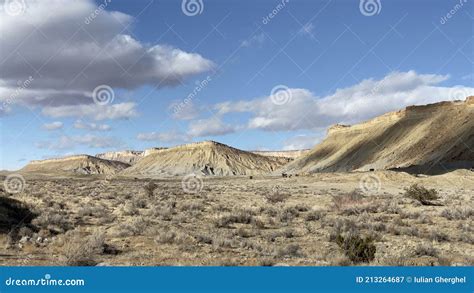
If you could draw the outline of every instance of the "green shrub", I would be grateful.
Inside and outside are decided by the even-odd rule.
[[[431,202],[439,199],[439,195],[437,191],[434,189],[427,189],[424,187],[417,184],[414,184],[405,190],[405,195],[406,197],[414,199],[418,201],[423,205],[435,205]]]
[[[338,235],[335,240],[335,241],[344,252],[347,257],[354,263],[359,263],[364,262],[368,263],[375,259],[376,247],[374,243],[374,238],[370,237],[361,238],[360,236],[356,235],[350,235],[346,236]]]

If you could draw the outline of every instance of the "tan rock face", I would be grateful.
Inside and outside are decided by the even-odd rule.
[[[296,159],[297,158],[309,152],[310,150],[308,149],[306,150],[301,150],[281,151],[251,151],[252,153],[257,154],[262,156],[273,157],[286,158],[290,160]]]
[[[98,154],[95,156],[102,159],[117,161],[125,163],[132,165],[142,158],[145,154],[143,151],[136,151],[127,150],[123,151],[109,152]]]
[[[433,171],[438,168],[474,168],[474,162],[474,107],[473,98],[469,97],[465,102],[444,102],[422,106],[412,106],[400,111],[388,113],[363,123],[352,126],[337,126],[330,128],[326,139],[309,152],[283,168],[287,172],[324,172],[381,169],[414,168],[420,172]]]
[[[130,166],[129,164],[116,161],[112,161],[86,155],[79,155],[62,158],[33,161],[20,170],[22,172],[26,172],[50,174],[107,174],[105,175],[115,174]]]
[[[200,175],[230,176],[235,175],[246,175],[269,174],[282,166],[289,161],[285,158],[267,157],[236,149],[223,144],[211,141],[196,143],[179,146],[167,149],[156,150],[142,159],[130,168],[124,170],[123,174],[134,175],[161,176],[186,175],[193,173]]]

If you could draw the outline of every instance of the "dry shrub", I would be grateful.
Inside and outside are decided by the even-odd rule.
[[[430,244],[420,244],[415,248],[413,252],[414,256],[420,256],[418,257],[424,256],[438,257],[438,251]]]
[[[325,211],[319,210],[312,210],[314,211],[310,211],[306,216],[305,220],[308,221],[317,221],[323,218],[325,214]]]
[[[222,215],[216,219],[214,223],[216,227],[221,228],[227,228],[232,224],[236,223],[245,224],[250,224],[254,222],[254,213],[250,210],[242,209],[240,210],[236,210],[231,213],[232,214]]]
[[[354,263],[359,263],[364,262],[368,263],[375,259],[376,247],[374,243],[374,239],[369,236],[363,238],[357,235],[348,235],[346,236],[338,235],[335,240],[338,245],[344,252],[347,257]]]
[[[82,237],[84,236],[77,232],[71,234],[67,237],[65,245],[63,247],[63,252],[64,264],[68,266],[93,266],[97,264],[96,255],[100,254],[104,252],[105,242],[105,234],[99,231],[96,231],[91,235],[87,237]]]
[[[265,194],[264,197],[266,200],[268,202],[272,204],[281,203],[286,201],[290,196],[289,194],[284,192],[277,186],[271,190],[271,192]]]
[[[147,196],[152,197],[154,196],[154,193],[155,189],[159,186],[154,183],[155,182],[150,181],[143,187]]]
[[[157,232],[157,235],[154,240],[155,240],[156,243],[161,244],[172,244],[175,240],[177,236],[176,232],[175,232],[171,230],[162,230]]]
[[[437,191],[434,189],[428,189],[424,187],[417,184],[412,184],[409,188],[405,189],[405,196],[412,199],[416,200],[422,204],[423,205],[436,205],[431,201],[437,200],[439,199],[439,195]]]
[[[340,212],[345,215],[356,215],[361,214],[365,212],[370,213],[374,213],[378,211],[378,207],[361,194],[358,190],[354,190],[353,192],[337,196],[333,196],[332,200],[334,209]]]
[[[467,207],[463,208],[459,207],[454,207],[450,209],[447,208],[441,212],[441,216],[449,220],[465,220],[469,218],[474,217],[474,209]]]
[[[299,245],[295,244],[290,244],[286,246],[278,248],[275,252],[275,255],[278,257],[296,257],[301,255],[301,248]]]

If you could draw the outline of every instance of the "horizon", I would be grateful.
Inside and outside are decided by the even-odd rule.
[[[135,1],[114,0],[73,2],[62,1],[24,1],[25,5],[19,11],[9,11],[0,0],[0,34],[3,49],[0,56],[0,118],[2,122],[0,170],[17,170],[31,161],[77,154],[96,154],[114,151],[167,147],[212,140],[243,150],[272,151],[311,149],[325,137],[328,128],[335,124],[356,124],[407,106],[463,99],[474,94],[473,3],[462,1],[382,1],[375,11],[365,10],[359,3],[333,0],[312,2],[290,0],[249,3],[203,0],[197,11],[188,10],[180,1]]]
[[[64,159],[83,156],[94,157],[100,159],[104,159],[99,157],[100,155],[104,155],[108,153],[129,152],[136,152],[143,153],[148,150],[155,149],[163,149],[163,150],[176,148],[189,145],[193,145],[200,144],[208,142],[220,144],[224,145],[228,147],[235,148],[234,146],[230,145],[214,140],[201,140],[203,141],[198,141],[180,144],[171,145],[167,147],[155,146],[150,147],[145,149],[126,149],[116,150],[99,153],[92,154],[88,153],[80,153],[63,156],[54,157],[50,157],[42,159],[36,160],[32,160],[25,164],[23,167],[30,163],[34,162],[38,162],[52,160]],[[261,152],[288,152],[307,151],[311,150],[319,144],[317,144],[312,147],[303,149],[285,150],[258,150],[238,149],[243,151],[252,153]],[[474,98],[474,96],[467,96],[465,100],[444,101],[428,104],[418,106],[427,106],[434,105],[446,102],[454,102],[463,103],[467,102],[469,98]],[[349,125],[347,124],[334,124],[327,129],[327,131],[336,126],[352,127],[353,126],[366,123],[380,116],[367,120],[361,122],[361,123]],[[401,111],[406,110],[407,107],[399,110],[385,113],[383,115],[394,113]],[[18,171],[16,170],[0,170],[3,171]]]

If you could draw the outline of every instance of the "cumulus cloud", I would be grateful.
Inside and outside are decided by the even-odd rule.
[[[289,139],[285,140],[283,144],[283,149],[286,150],[294,150],[311,149],[323,139],[325,134],[325,131],[321,131],[314,135],[315,134],[309,135],[298,135]]]
[[[265,42],[266,38],[265,34],[262,31],[262,33],[251,36],[249,39],[244,40],[241,42],[241,46],[244,47],[261,46]]]
[[[63,123],[59,121],[54,121],[56,122],[47,123],[43,124],[42,128],[49,131],[61,129],[63,128]]]
[[[137,139],[145,141],[155,141],[169,143],[174,143],[187,142],[191,141],[191,137],[190,136],[180,132],[176,131],[172,131],[168,132],[164,132],[160,133],[155,132],[145,133],[140,133],[137,135]]]
[[[82,120],[78,120],[74,122],[74,128],[78,129],[82,129],[92,131],[107,131],[111,130],[111,126],[106,124],[99,124],[95,123],[83,122]]]
[[[115,11],[101,10],[96,17],[91,18],[97,8],[93,0],[76,1],[68,0],[23,0],[18,3],[25,3],[25,12],[14,16],[8,14],[4,9],[0,11],[0,31],[2,47],[0,53],[0,101],[10,100],[17,104],[50,107],[42,113],[46,115],[57,112],[66,106],[87,105],[92,107],[92,92],[97,86],[105,84],[113,88],[131,89],[148,84],[156,85],[160,87],[174,85],[187,77],[213,69],[213,63],[196,53],[188,52],[164,44],[145,44],[124,33],[124,27],[128,27],[134,20],[130,15]],[[31,79],[26,86],[18,84]]]
[[[201,111],[192,101],[190,101],[186,103],[182,102],[172,102],[168,109],[170,111],[171,115],[174,119],[181,120],[190,120],[194,119],[198,117]]]
[[[238,130],[238,127],[228,124],[224,123],[218,116],[208,119],[203,119],[194,121],[190,123],[189,128],[187,134],[193,137],[215,136],[220,135],[224,135],[232,133]]]
[[[77,106],[67,105],[55,107],[44,107],[42,111],[43,114],[52,117],[83,117],[90,118],[94,120],[117,119],[127,119],[135,117],[138,115],[135,103],[127,102],[129,103],[123,103],[110,105],[106,105],[102,106],[93,104],[87,105],[75,105]]]
[[[216,116],[208,119],[203,119],[190,121],[188,129],[186,132],[173,130],[166,132],[157,132],[139,133],[136,138],[143,141],[154,141],[170,143],[181,143],[190,142],[194,138],[210,136],[217,136],[229,134],[238,131],[241,127],[228,124],[223,122],[220,117]]]
[[[98,136],[87,134],[89,135],[77,136],[60,136],[57,140],[53,141],[45,141],[37,143],[36,146],[37,148],[53,150],[60,150],[71,149],[75,148],[79,146],[84,146],[92,148],[102,148],[115,147],[120,145],[120,141],[115,138],[111,137]]]
[[[406,72],[393,72],[379,80],[367,79],[353,86],[336,90],[333,94],[322,97],[317,96],[307,89],[287,89],[286,95],[290,99],[283,105],[274,102],[274,97],[269,96],[247,101],[227,102],[218,104],[214,106],[220,115],[235,112],[249,112],[252,116],[247,124],[248,128],[276,131],[284,131],[304,129],[314,129],[329,126],[336,123],[346,123],[351,124],[363,121],[390,111],[398,110],[407,106],[431,103],[447,100],[462,99],[474,93],[474,88],[461,86],[451,87],[444,87],[439,84],[449,78],[449,76],[432,74],[419,74],[413,71]]]

